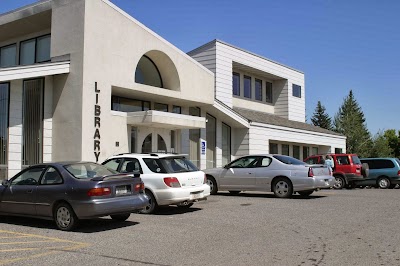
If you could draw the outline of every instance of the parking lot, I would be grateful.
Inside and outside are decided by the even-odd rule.
[[[0,217],[0,265],[207,265],[400,265],[400,235],[397,231],[400,218],[399,189],[388,190],[374,189],[356,189],[354,190],[322,190],[307,198],[295,196],[291,199],[276,199],[272,194],[252,193],[244,193],[234,197],[225,192],[211,197],[206,201],[197,203],[190,210],[184,210],[173,207],[163,209],[155,215],[144,215],[134,214],[125,222],[115,222],[108,218],[85,221],[73,232],[58,231],[51,221],[22,218]]]

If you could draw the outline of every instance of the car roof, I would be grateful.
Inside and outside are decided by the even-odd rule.
[[[109,157],[112,158],[126,157],[143,158],[158,158],[177,157],[188,157],[188,154],[183,154],[165,153],[121,153],[123,154],[119,154]]]

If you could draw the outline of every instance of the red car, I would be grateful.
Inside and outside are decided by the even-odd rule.
[[[325,159],[326,155],[330,155],[332,157],[334,164],[333,171],[333,175],[335,178],[335,182],[334,189],[341,189],[344,187],[350,188],[354,187],[354,182],[363,180],[369,173],[369,169],[368,164],[362,164],[360,160],[356,154],[320,154],[318,155],[313,155],[308,157],[303,161],[309,164],[324,164]]]

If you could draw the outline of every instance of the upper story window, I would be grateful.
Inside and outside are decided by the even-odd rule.
[[[158,103],[154,103],[154,110],[158,111],[167,112],[168,112],[168,105],[166,104]]]
[[[26,65],[50,61],[50,35],[41,36],[36,38],[27,40],[20,43],[20,60],[19,58],[20,65]]]
[[[233,95],[240,96],[240,74],[238,73],[233,72],[233,76],[232,74],[233,80]]]
[[[0,48],[0,67],[11,67],[16,65],[17,59],[17,46],[16,44],[12,44]]]
[[[259,101],[262,101],[263,99],[262,81],[263,80],[258,79],[255,79],[255,99]]]
[[[181,114],[182,110],[181,111],[181,106],[179,106],[173,105],[172,112],[173,113]]]
[[[244,97],[251,99],[251,92],[252,88],[251,83],[251,77],[247,76],[244,76]]]
[[[293,96],[300,98],[301,98],[301,86],[294,84],[292,86]]]
[[[125,112],[129,112],[146,111],[150,109],[150,103],[151,102],[132,99],[116,96],[112,96],[112,110],[117,111]]]
[[[138,83],[156,87],[162,88],[163,84],[161,76],[159,71],[157,67],[154,63],[150,58],[146,56],[142,56],[142,58],[140,59],[136,69],[135,76],[135,82]]]
[[[266,82],[266,97],[265,101],[269,103],[272,103],[272,83],[268,82]]]

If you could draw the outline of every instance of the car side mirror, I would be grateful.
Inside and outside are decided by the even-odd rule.
[[[6,187],[10,185],[10,181],[8,180],[3,180],[2,183],[2,185]]]
[[[230,168],[229,164],[226,165],[225,164],[223,168],[228,169]]]

